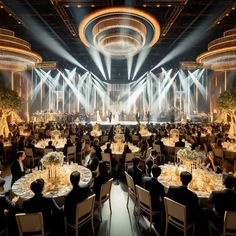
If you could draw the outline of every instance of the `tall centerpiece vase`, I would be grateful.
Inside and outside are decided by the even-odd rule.
[[[48,178],[51,179],[56,179],[56,175],[57,177],[56,172],[56,165],[49,165],[48,168]]]
[[[191,162],[186,161],[185,163],[184,161],[184,165],[186,169],[186,171],[190,172],[192,175],[192,169],[193,165],[192,167],[193,163]]]

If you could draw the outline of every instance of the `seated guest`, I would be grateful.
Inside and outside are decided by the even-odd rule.
[[[82,149],[82,143],[80,137],[76,137],[75,140],[76,145],[75,143],[76,147],[76,151],[77,155],[79,153],[81,153]]]
[[[140,162],[140,158],[138,157],[134,157],[132,161],[133,162],[133,166],[128,168],[127,172],[133,179],[135,185],[143,186],[142,185],[142,180],[143,174],[142,170],[138,167]]]
[[[152,135],[147,139],[148,147],[153,147],[154,137],[154,135]]]
[[[96,176],[97,172],[97,169],[99,164],[99,160],[96,156],[96,152],[93,148],[93,146],[91,150],[91,151],[88,157],[89,157],[87,165],[87,169],[88,168],[92,171],[94,176]]]
[[[154,164],[158,164],[156,163],[157,161],[157,156],[158,154],[156,150],[154,149],[152,149],[149,157],[147,157],[147,159],[145,161],[146,170],[146,174],[149,176],[151,176],[151,169],[153,165]]]
[[[96,153],[96,157],[100,160],[102,160],[102,153],[101,155],[102,151],[102,150],[99,144],[99,140],[97,139],[95,139],[94,142],[93,147]]]
[[[17,148],[19,152],[20,151],[24,151],[25,143],[25,136],[20,136],[20,137]]]
[[[55,223],[57,223],[59,218],[60,212],[60,208],[57,204],[52,198],[44,197],[42,193],[44,188],[44,180],[42,179],[37,179],[31,183],[30,188],[34,194],[35,195],[31,198],[24,201],[23,202],[22,210],[26,213],[33,213],[42,212],[44,222],[45,230],[46,231],[51,231],[56,226]]]
[[[53,149],[51,150],[56,151],[56,147],[52,145],[52,141],[50,141],[52,140],[48,141],[48,146],[45,147],[45,149]]]
[[[203,166],[210,171],[213,171],[218,174],[218,173],[222,173],[222,169],[215,159],[215,156],[213,151],[209,151],[207,154],[207,156],[203,163]]]
[[[82,144],[82,148],[81,151],[84,152],[85,155],[88,155],[91,151],[90,140],[84,140]]]
[[[236,192],[232,189],[235,187],[236,183],[236,179],[233,175],[229,174],[225,174],[224,176],[223,174],[223,183],[226,189],[218,191],[213,191],[210,196],[208,201],[210,202],[208,203],[214,204],[214,208],[212,211],[208,211],[207,216],[209,220],[213,222],[218,229],[221,230],[223,229],[224,215],[225,211],[236,211]]]
[[[63,152],[64,155],[67,156],[67,147],[72,146],[73,146],[73,143],[72,143],[70,138],[68,138],[66,144],[64,145]]]
[[[32,149],[34,154],[38,153],[37,152],[37,151],[34,144],[33,145],[33,141],[30,137],[27,141],[26,149],[27,148],[31,148]]]
[[[109,143],[106,144],[106,149],[104,149],[104,153],[110,153],[110,157],[112,158],[112,153],[111,144]]]
[[[111,180],[111,176],[108,172],[107,167],[106,169],[106,164],[104,162],[100,161],[99,163],[98,170],[98,174],[94,179],[93,190],[96,195],[96,200],[99,200],[100,194],[101,185],[108,181],[110,178]]]
[[[131,149],[130,149],[128,144],[125,144],[124,147],[123,154],[122,155],[124,159],[126,154],[127,153],[131,153],[132,152]]]
[[[77,171],[73,171],[70,176],[70,181],[73,187],[71,191],[65,197],[64,210],[64,214],[67,219],[68,223],[73,224],[75,223],[76,208],[76,204],[86,199],[92,193],[89,188],[88,185],[81,186],[79,185],[80,177],[80,173]]]
[[[182,141],[182,136],[179,136],[179,141],[175,143],[175,147],[185,147],[185,142]]]
[[[12,163],[11,168],[12,180],[11,185],[13,185],[15,181],[16,181],[21,178],[21,177],[25,175],[25,171],[28,172],[26,171],[30,172],[24,168],[24,166],[23,162],[26,157],[25,153],[24,151],[20,151],[18,152],[17,152],[16,156],[16,160]]]
[[[198,198],[196,194],[188,189],[188,184],[192,181],[192,177],[191,173],[184,171],[180,173],[180,178],[182,185],[178,186],[170,186],[168,192],[167,196],[177,202],[186,206],[187,218],[188,223],[190,223],[194,222],[198,220],[200,215],[200,207],[198,202]]]
[[[160,145],[161,153],[165,153],[166,155],[165,147],[163,141],[161,141],[161,137],[159,136],[158,135],[154,143],[158,145]]]
[[[158,210],[162,209],[163,203],[163,199],[165,194],[164,190],[164,186],[158,181],[158,177],[160,176],[161,172],[161,168],[154,164],[151,169],[152,175],[152,177],[144,177],[143,184],[144,182],[144,188],[150,192],[152,205],[152,209],[154,210]]]
[[[146,140],[144,139],[142,139],[139,145],[140,149],[140,153],[139,151],[141,159],[145,159],[145,156],[148,148],[148,144]]]
[[[8,221],[11,220],[10,217],[14,217],[14,214],[13,214],[16,207],[16,204],[19,198],[13,198],[13,200],[11,201],[7,198],[5,192],[4,193],[4,188],[5,180],[1,178],[0,179],[0,220],[0,232],[6,228],[8,224]],[[7,209],[8,213],[6,215],[5,212]]]
[[[106,149],[104,149],[104,153],[109,153],[110,155],[110,156],[112,167],[116,174],[117,174],[118,168],[118,163],[115,159],[114,157],[113,159],[111,145],[112,144],[108,143],[107,142]]]

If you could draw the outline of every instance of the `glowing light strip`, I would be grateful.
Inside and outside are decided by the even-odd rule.
[[[31,56],[35,61],[36,59],[37,64],[39,62],[42,62],[42,57],[38,54],[34,52],[30,51],[26,51],[26,50],[13,47],[1,46],[0,45],[0,50],[5,51],[7,51],[17,53],[22,53],[24,55]]]
[[[205,52],[201,54],[197,57],[196,61],[201,63],[205,61],[203,60],[207,60],[207,57],[214,55],[215,55],[226,52],[231,51],[232,51],[236,50],[236,46],[230,46],[232,47],[220,48],[222,49],[217,49],[210,51]],[[219,57],[220,59],[220,54]]]
[[[12,39],[12,41],[9,40],[9,42],[11,42],[20,43],[20,41],[22,45],[26,46],[30,49],[31,48],[31,44],[25,40],[22,39],[11,35],[0,33],[0,39],[3,40],[3,39],[2,37],[10,39]]]

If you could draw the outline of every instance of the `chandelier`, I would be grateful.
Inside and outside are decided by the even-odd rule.
[[[88,47],[92,47],[96,49],[105,55],[114,58],[125,58],[133,56],[142,50],[142,49],[152,47],[157,41],[160,35],[160,28],[159,24],[155,18],[145,12],[137,9],[122,7],[114,7],[97,11],[87,16],[81,23],[79,27],[79,35],[82,42]]]
[[[20,71],[24,71],[26,70],[28,66],[33,67],[37,63],[42,62],[42,60],[41,56],[31,50],[31,45],[26,41],[19,38],[15,37],[15,33],[12,31],[0,28],[0,70]]]
[[[200,63],[203,63],[204,67],[217,71],[219,71],[236,70],[236,29],[232,29],[224,32],[224,36],[215,40],[214,40],[208,44],[208,51],[201,54],[197,57],[196,61]]]

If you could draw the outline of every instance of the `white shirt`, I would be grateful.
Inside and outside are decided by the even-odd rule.
[[[21,160],[18,160],[20,166],[21,172],[24,172],[24,168],[23,163]]]

